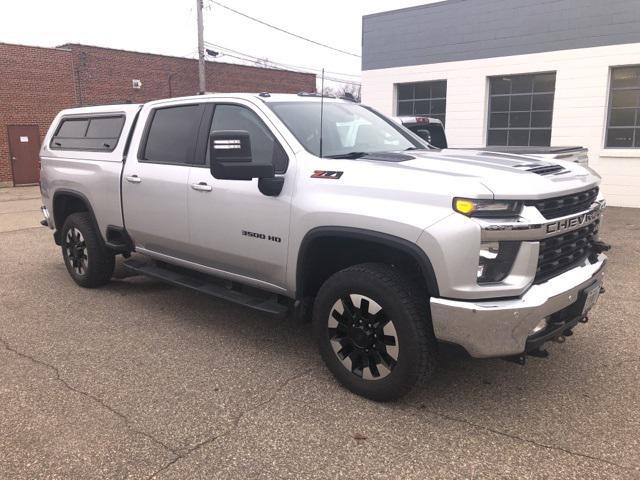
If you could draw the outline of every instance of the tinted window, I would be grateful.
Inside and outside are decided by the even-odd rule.
[[[555,86],[555,73],[534,74],[490,77],[489,121],[488,125],[487,145],[532,146],[549,146],[551,138],[551,128]]]
[[[446,99],[446,81],[433,81],[404,84],[397,84],[397,116],[403,116],[424,115],[438,119],[445,123]]]
[[[89,121],[88,119],[77,119],[73,120],[63,120],[59,128],[56,136],[68,138],[79,138],[84,137],[86,132]]]
[[[152,162],[178,164],[191,164],[192,160],[198,131],[202,115],[202,109],[200,105],[181,106],[157,109],[153,114],[148,130],[143,159]]]
[[[605,146],[611,148],[640,148],[640,66],[630,67],[612,68],[611,73],[611,86],[609,94],[609,111]]]
[[[238,130],[246,131],[249,133],[252,152],[252,161],[256,163],[273,164],[275,169],[276,173],[282,173],[286,171],[288,163],[288,159],[284,151],[271,132],[256,114],[249,109],[241,106],[233,105],[217,105],[215,108],[211,131]]]
[[[124,117],[106,117],[104,118],[94,118],[90,120],[86,135],[87,138],[113,138],[118,137],[122,129],[124,122]]]
[[[54,137],[52,138],[50,148],[55,149],[79,150],[96,151],[112,151],[116,146],[120,137],[125,120],[124,116],[101,116],[97,117],[63,119]]]

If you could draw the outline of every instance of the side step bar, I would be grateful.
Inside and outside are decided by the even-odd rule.
[[[278,296],[270,293],[268,297],[262,297],[243,292],[236,288],[228,288],[219,280],[196,272],[192,273],[178,267],[174,268],[153,262],[147,262],[131,259],[124,262],[124,266],[133,272],[155,278],[171,284],[188,288],[212,296],[277,316],[286,316],[290,310],[288,306],[278,303]]]

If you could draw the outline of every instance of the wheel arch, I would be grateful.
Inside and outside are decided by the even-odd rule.
[[[90,214],[93,226],[98,234],[99,241],[104,245],[104,240],[95,216],[93,209],[89,200],[83,193],[74,190],[62,189],[56,191],[53,196],[52,207],[53,205],[53,216],[55,228],[54,238],[57,245],[61,245],[61,236],[62,228],[67,217],[73,213],[86,212]]]
[[[406,261],[411,260],[418,266],[419,272],[430,296],[439,296],[439,292],[436,275],[430,260],[426,254],[417,244],[396,236],[370,230],[350,227],[328,226],[314,228],[308,232],[303,239],[299,248],[296,266],[296,298],[300,299],[310,296],[314,296],[323,280],[337,271],[357,263],[382,261],[397,258]],[[352,263],[336,260],[334,264],[323,259],[321,268],[319,270],[317,257],[325,255],[329,247],[342,242],[352,249],[357,248],[355,257]],[[375,258],[382,253],[382,257]]]

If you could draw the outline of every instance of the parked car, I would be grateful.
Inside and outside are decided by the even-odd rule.
[[[608,246],[597,239],[604,203],[597,174],[569,161],[539,162],[523,157],[506,158],[484,151],[429,150],[420,139],[374,109],[338,99],[264,93],[258,94],[216,94],[154,101],[141,105],[114,105],[63,110],[56,117],[43,142],[41,180],[44,222],[52,230],[71,278],[82,287],[93,288],[108,284],[114,270],[114,256],[121,254],[132,271],[276,315],[311,316],[320,353],[333,375],[353,392],[375,400],[390,400],[406,394],[421,376],[434,373],[439,342],[458,345],[474,358],[503,357],[523,359],[526,354],[544,355],[543,343],[570,335],[578,322],[585,322],[601,291]]]
[[[448,145],[444,128],[442,121],[438,119],[425,116],[401,116],[399,117],[394,117],[394,119],[434,147],[442,149],[448,148]]]
[[[470,149],[507,154],[514,154],[527,156],[542,160],[562,160],[575,162],[585,166],[588,166],[588,149],[580,146],[541,147],[541,146],[524,147],[520,146],[491,146],[487,147],[475,147]],[[449,148],[443,124],[439,119],[432,118],[425,116],[403,116],[399,117],[394,117],[397,121],[436,148],[444,149]]]

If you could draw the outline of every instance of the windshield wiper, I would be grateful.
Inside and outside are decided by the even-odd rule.
[[[342,159],[355,159],[363,157],[370,154],[372,152],[352,151],[354,152],[343,153],[345,154],[328,155],[323,158]]]

